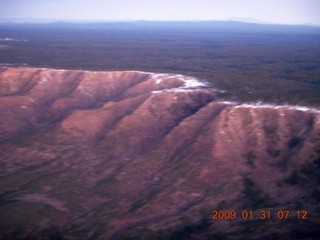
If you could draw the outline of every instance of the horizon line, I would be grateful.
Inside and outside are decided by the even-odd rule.
[[[287,23],[267,22],[256,19],[239,19],[235,18],[217,19],[192,19],[186,20],[188,19],[182,20],[183,19],[177,20],[165,20],[161,19],[157,20],[133,19],[51,19],[39,18],[28,17],[24,18],[0,18],[0,24],[8,23],[23,24],[41,24],[64,23],[77,23],[81,24],[88,23],[120,23],[127,22],[235,22],[248,24],[267,25],[271,25],[294,26],[303,26],[316,27],[320,27],[320,24],[310,23]]]

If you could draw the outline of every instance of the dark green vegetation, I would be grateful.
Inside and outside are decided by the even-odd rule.
[[[45,24],[0,24],[0,38],[25,39],[29,41],[1,41],[0,45],[9,45],[0,49],[0,63],[28,64],[26,66],[71,69],[102,70],[137,70],[155,72],[170,72],[194,76],[211,82],[216,87],[227,91],[220,96],[229,100],[252,102],[259,101],[275,103],[320,106],[320,29],[316,27],[296,26],[281,26],[248,24],[232,22],[141,22],[78,24],[65,23]]]

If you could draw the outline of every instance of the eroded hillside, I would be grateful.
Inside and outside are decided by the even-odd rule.
[[[2,68],[0,72],[0,232],[0,239],[125,239],[248,239],[248,233],[252,239],[275,238],[299,239],[303,237],[316,238],[319,234],[320,188],[320,111],[298,107],[242,104],[218,101],[216,90],[193,78],[170,74],[155,74],[135,71],[119,72],[98,72],[21,68]],[[235,210],[238,214],[235,219],[223,220],[212,219],[214,210]],[[279,219],[277,213],[282,210],[291,210],[287,219]],[[253,211],[252,218],[245,219],[240,215],[244,210]],[[271,211],[270,219],[260,219],[260,211]],[[306,219],[301,215],[303,211],[307,211]]]

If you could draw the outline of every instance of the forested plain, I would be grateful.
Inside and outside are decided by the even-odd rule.
[[[213,87],[222,90],[220,94],[221,99],[242,102],[256,102],[310,106],[320,108],[320,28],[308,26],[265,25],[234,22],[216,22],[212,21],[196,22],[152,22],[138,21],[136,22],[77,23],[58,22],[50,24],[26,24],[4,23],[0,24],[0,64],[8,66],[44,67],[62,69],[75,69],[105,71],[117,71],[134,70],[164,73],[177,73],[191,76],[211,82]]]

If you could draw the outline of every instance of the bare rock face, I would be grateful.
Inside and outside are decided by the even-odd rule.
[[[138,72],[97,72],[20,68],[2,68],[0,75],[0,239],[307,239],[316,239],[320,233],[320,112],[313,109],[285,106],[239,104],[219,101],[215,90],[194,79],[179,75]],[[230,211],[237,214],[234,218],[230,215]]]

